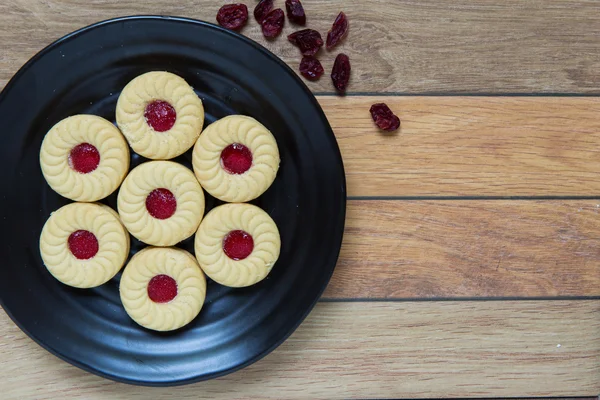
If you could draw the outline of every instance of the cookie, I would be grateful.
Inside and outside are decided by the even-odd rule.
[[[125,179],[118,194],[117,202],[119,214],[123,223],[129,232],[138,239],[147,244],[158,246],[171,246],[193,235],[197,229],[203,216],[205,204],[204,195],[201,187],[191,170],[177,163],[169,161],[151,161],[142,164],[133,169]]]
[[[281,243],[278,229],[275,223],[268,214],[256,206],[248,204],[226,204],[215,208],[206,215],[199,228],[195,238],[195,253],[200,266],[207,275],[216,282],[226,286],[235,287],[243,287],[252,285],[264,279],[272,269],[279,256]]]
[[[91,203],[71,203],[52,213],[42,229],[40,240],[40,251],[42,259],[46,267],[55,278],[67,285],[79,288],[92,288],[103,284],[115,276],[124,264],[129,253],[130,241],[129,235],[120,221],[117,213],[108,206]]]
[[[133,150],[140,155],[152,159],[170,159],[182,154],[194,145],[202,129],[204,121],[204,110],[202,102],[187,82],[177,75],[166,72],[150,72],[139,76],[128,83],[120,95],[117,103],[116,114],[117,123]]]
[[[193,168],[197,178],[205,190],[213,196],[226,202],[245,202],[256,198],[265,192],[272,184],[278,171],[280,160],[278,148],[275,139],[269,130],[253,118],[239,115],[232,115],[219,120],[208,126],[200,136],[193,150]]]
[[[65,119],[54,125],[46,135],[43,141],[40,152],[40,162],[43,175],[52,189],[61,195],[74,201],[87,202],[92,202],[105,198],[118,188],[128,171],[130,158],[129,149],[125,140],[117,128],[111,123],[103,118],[91,115],[76,115]]]
[[[126,311],[135,322],[144,327],[158,331],[168,331],[180,328],[192,321],[199,313],[204,303],[206,292],[206,280],[194,257],[189,253],[179,248],[165,248],[149,247],[135,254],[125,268],[120,281],[120,297]]]

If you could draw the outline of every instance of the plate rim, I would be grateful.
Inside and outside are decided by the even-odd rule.
[[[22,325],[5,305],[4,301],[0,292],[0,306],[16,326],[38,345],[56,357],[88,373],[117,382],[136,386],[155,387],[170,387],[181,386],[209,380],[231,374],[257,362],[272,352],[290,337],[304,321],[320,300],[330,281],[339,259],[345,228],[347,208],[347,186],[345,170],[340,148],[332,128],[322,108],[313,93],[289,65],[276,55],[259,43],[239,33],[232,31],[210,22],[186,17],[159,15],[128,15],[102,20],[75,30],[55,40],[40,50],[18,69],[16,73],[10,78],[0,92],[0,104],[5,100],[6,94],[15,83],[37,60],[56,47],[76,37],[102,26],[131,21],[145,21],[167,22],[171,21],[192,24],[219,31],[235,37],[261,52],[279,64],[288,74],[292,75],[315,107],[329,132],[329,138],[334,145],[335,155],[338,159],[341,172],[341,204],[342,208],[338,211],[341,219],[341,227],[336,239],[337,249],[334,254],[335,262],[324,274],[326,279],[315,298],[289,330],[270,346],[244,362],[225,370],[183,379],[175,379],[161,382],[125,378],[118,375],[103,372],[87,364],[81,360],[70,357],[47,345]]]

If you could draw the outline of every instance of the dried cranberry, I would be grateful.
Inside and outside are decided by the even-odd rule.
[[[300,64],[299,69],[302,75],[306,78],[310,80],[316,80],[320,78],[324,73],[324,69],[322,65],[319,60],[312,56],[306,56],[302,58]]]
[[[270,12],[263,20],[261,24],[262,32],[265,37],[270,39],[274,38],[279,35],[282,31],[284,24],[285,19],[283,10],[279,8]]]
[[[351,69],[350,61],[348,56],[340,52],[336,58],[334,64],[331,75],[332,80],[334,86],[338,92],[343,93],[345,92],[349,82]]]
[[[301,25],[305,25],[306,21],[306,17],[305,14],[304,9],[300,1],[301,0],[286,0],[285,2],[288,19],[293,23]]]
[[[333,24],[331,29],[328,33],[326,41],[326,47],[328,50],[332,48],[338,44],[347,34],[349,25],[348,20],[346,16],[343,12],[340,12]]]
[[[297,46],[301,51],[303,55],[308,56],[313,56],[317,53],[324,43],[320,34],[318,31],[311,29],[305,29],[293,33],[288,36],[288,40],[293,44]]]
[[[400,120],[398,116],[395,115],[385,103],[376,103],[371,106],[370,110],[373,120],[378,127],[383,130],[388,131],[393,131],[399,128],[400,124]]]
[[[263,20],[271,10],[272,10],[274,1],[272,0],[261,0],[257,5],[254,10],[254,15],[256,20],[261,24]]]
[[[222,26],[228,29],[234,30],[238,30],[242,28],[247,22],[248,18],[248,9],[246,5],[242,4],[228,4],[220,8],[217,15],[217,22]]]

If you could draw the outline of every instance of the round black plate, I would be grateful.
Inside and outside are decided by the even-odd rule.
[[[156,386],[183,384],[220,376],[243,367],[263,357],[285,340],[307,315],[330,280],[339,252],[344,226],[346,194],[342,159],[332,131],[315,98],[291,69],[257,43],[216,26],[194,20],[160,17],[129,17],[100,23],[66,36],[42,51],[23,67],[0,94],[0,169],[2,188],[0,203],[2,274],[0,281],[1,304],[18,326],[42,346],[63,359],[90,372],[119,381]],[[40,230],[51,212],[70,202],[52,191],[42,177],[38,156],[43,137],[52,125],[67,116],[88,112],[114,121],[115,105],[121,89],[134,77],[150,70],[166,70],[184,77],[195,89],[205,104],[206,124],[231,113],[254,116],[275,134],[281,154],[281,167],[273,186],[255,202],[273,217],[281,231],[282,255],[267,279],[252,287],[234,290],[209,282],[206,302],[199,316],[187,326],[171,333],[158,333],[143,329],[127,317],[118,295],[119,276],[97,289],[77,290],[57,282],[43,266],[38,249]],[[189,152],[176,160],[191,168]],[[193,251],[192,239],[181,243],[181,247]],[[133,242],[132,253],[143,247],[141,243]],[[146,160],[133,156],[132,166]],[[105,201],[115,206],[115,194]],[[208,210],[218,202],[208,198]]]

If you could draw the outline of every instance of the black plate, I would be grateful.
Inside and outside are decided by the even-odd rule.
[[[64,37],[35,56],[15,76],[0,95],[0,164],[2,192],[0,200],[1,256],[0,300],[3,308],[23,331],[52,353],[85,370],[117,381],[156,386],[183,384],[224,375],[260,359],[286,339],[309,313],[330,279],[339,253],[345,218],[345,181],[341,156],[332,131],[317,101],[298,77],[283,62],[255,42],[211,24],[180,18],[152,17],[129,17],[99,23]],[[206,302],[199,316],[187,326],[172,333],[157,333],[141,328],[126,315],[118,295],[119,276],[99,288],[88,290],[73,289],[56,281],[43,266],[38,249],[40,231],[49,214],[69,201],[54,193],[43,180],[38,159],[42,138],[53,124],[70,115],[89,112],[114,121],[115,105],[121,89],[134,77],[150,70],[166,70],[184,77],[195,89],[205,104],[206,124],[231,113],[254,116],[275,134],[283,161],[274,185],[256,203],[273,217],[281,231],[282,251],[279,261],[267,279],[252,287],[234,290],[209,282]],[[191,167],[189,152],[176,160]],[[192,252],[192,239],[180,245]],[[132,254],[144,245],[133,241]],[[215,199],[207,198],[208,210],[216,204]],[[132,166],[146,160],[133,156]],[[105,201],[115,207],[115,194]]]

